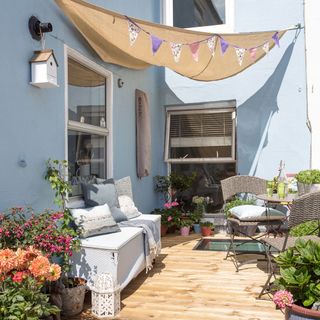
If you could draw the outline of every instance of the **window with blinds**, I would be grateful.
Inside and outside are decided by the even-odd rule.
[[[234,108],[220,109],[197,110],[167,111],[167,124],[166,161],[177,162],[182,161],[186,162],[195,161],[218,162],[231,160],[235,160],[235,125]]]

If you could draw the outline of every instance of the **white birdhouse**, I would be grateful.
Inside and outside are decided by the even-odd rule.
[[[54,55],[53,50],[49,49],[48,50],[34,51],[34,56],[30,59],[31,67],[31,80],[30,84],[31,84],[40,88],[47,88],[58,87],[57,80],[57,69],[58,65],[56,59]]]

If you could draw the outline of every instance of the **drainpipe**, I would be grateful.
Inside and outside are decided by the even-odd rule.
[[[320,70],[318,67],[319,63],[320,45],[317,30],[319,28],[320,14],[320,0],[304,0],[303,4],[304,6],[304,20],[305,26],[304,30],[305,34],[305,52],[306,74],[306,85],[307,107],[306,111],[307,113],[307,125],[310,131],[311,137],[310,160],[310,167],[320,169]]]

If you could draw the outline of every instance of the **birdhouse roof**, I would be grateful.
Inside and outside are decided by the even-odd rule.
[[[58,67],[58,64],[53,51],[52,49],[46,49],[48,50],[44,50],[34,51],[34,54],[30,61],[31,62],[43,62],[48,61],[48,60],[52,55]]]

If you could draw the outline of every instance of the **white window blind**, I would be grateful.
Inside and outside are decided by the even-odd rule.
[[[167,117],[167,127],[166,160],[175,162],[180,161],[189,161],[203,159],[210,159],[210,162],[225,160],[235,160],[234,132],[235,130],[234,109],[229,107],[229,110],[201,110],[168,112]]]

